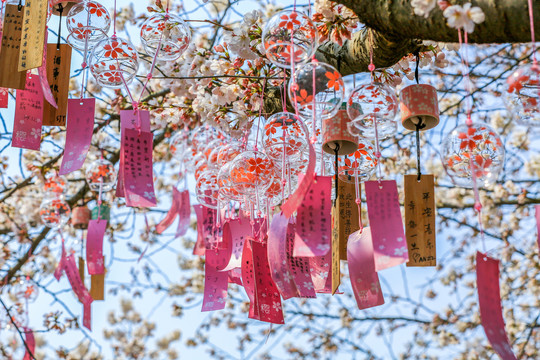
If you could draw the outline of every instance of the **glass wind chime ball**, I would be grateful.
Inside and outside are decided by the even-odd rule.
[[[189,46],[191,39],[191,31],[188,25],[176,14],[164,13],[158,13],[146,19],[142,26],[140,35],[142,43],[147,54],[152,57],[157,55],[157,60],[168,61],[173,61],[178,59]]]
[[[398,108],[398,102],[394,91],[387,85],[380,83],[374,83],[370,84],[364,84],[355,88],[349,97],[347,103],[347,112],[351,120],[348,125],[349,131],[353,135],[371,139],[375,138],[375,121],[377,126],[377,136],[381,139],[387,138],[395,133],[397,129],[397,123],[395,119]]]
[[[473,183],[472,176],[474,172],[478,186],[488,186],[494,183],[498,178],[503,168],[505,156],[505,150],[501,139],[497,133],[488,125],[482,122],[476,122],[470,127],[464,124],[457,127],[449,133],[442,143],[442,149],[441,154],[443,164],[447,173],[455,185],[466,187],[472,187]]]
[[[112,37],[101,40],[93,49],[90,59],[90,70],[100,86],[113,89],[122,87],[129,84],[133,80],[137,73],[139,66],[139,61],[138,54],[133,45],[127,40],[119,38],[113,35]]]
[[[66,41],[75,49],[83,51],[87,45],[89,49],[94,47],[98,42],[106,38],[111,24],[111,16],[105,7],[96,1],[84,1],[73,5],[67,15],[66,22],[68,30],[70,34]]]
[[[55,175],[50,176],[45,179],[44,188],[44,190],[47,196],[59,196],[63,193],[67,186],[67,182],[65,178],[65,177],[59,175],[53,174]]]
[[[360,141],[358,145],[358,149],[353,153],[339,158],[338,163],[338,175],[340,180],[350,183],[355,183],[357,177],[359,182],[363,182],[369,180],[373,174],[376,168],[378,160],[375,156],[373,144],[368,141]]]
[[[40,206],[39,213],[42,221],[44,225],[52,229],[58,229],[67,224],[69,220],[71,214],[71,210],[69,204],[65,201],[61,195],[55,196],[48,196],[44,198]]]
[[[265,152],[268,156],[274,160],[279,161],[285,156],[289,161],[293,161],[301,157],[302,153],[307,147],[307,142],[308,136],[305,132],[299,118],[294,114],[287,112],[281,112],[270,116],[264,126],[262,139]]]
[[[27,276],[26,278],[20,277],[13,286],[11,292],[16,296],[19,301],[26,301],[31,303],[36,300],[39,294],[38,288]]]
[[[169,145],[169,149],[173,157],[181,161],[182,161],[188,152],[188,148],[190,143],[189,138],[189,131],[185,130],[179,130],[170,138]]]
[[[213,209],[217,209],[218,205],[219,194],[218,177],[217,171],[211,170],[206,170],[201,173],[198,178],[196,184],[196,197],[200,204]]]
[[[248,197],[252,199],[264,193],[272,181],[274,169],[272,160],[265,154],[263,152],[248,150],[237,156],[231,164],[230,173],[232,183],[236,188],[240,195]]]
[[[325,119],[330,118],[336,115],[343,101],[345,94],[345,86],[341,74],[333,67],[325,63],[315,61],[301,65],[296,69],[288,86],[288,93],[291,103],[297,105],[300,114],[306,118]]]
[[[536,64],[530,64],[519,67],[507,80],[508,90],[505,99],[508,110],[515,116],[518,123],[525,126],[534,127],[540,127],[540,67]]]
[[[263,31],[262,38],[263,44],[268,60],[278,67],[290,69],[292,65],[308,61],[313,55],[317,47],[317,30],[310,18],[306,15],[293,10],[286,10],[276,14],[269,19]]]
[[[116,181],[116,173],[113,164],[108,160],[103,158],[95,161],[91,163],[86,172],[86,179],[89,186],[91,190],[97,192],[101,191],[103,192],[107,192],[112,190]]]

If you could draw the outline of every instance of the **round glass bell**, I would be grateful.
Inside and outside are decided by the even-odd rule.
[[[213,209],[217,209],[218,205],[219,190],[218,181],[218,175],[216,171],[210,170],[206,170],[201,173],[198,178],[196,184],[196,197],[200,204]]]
[[[357,177],[359,182],[368,181],[374,173],[378,161],[374,154],[374,149],[372,144],[368,141],[362,141],[358,143],[358,148],[354,153],[339,158],[338,163],[338,175],[340,180],[350,183],[355,183]]]
[[[52,197],[46,197],[42,202],[39,209],[40,217],[44,225],[52,229],[58,229],[67,224],[69,220],[71,214],[71,210],[69,204],[60,196],[56,196]]]
[[[86,176],[87,182],[91,190],[97,192],[101,191],[103,192],[107,192],[112,190],[116,181],[116,172],[112,163],[106,159],[102,158],[93,162],[88,168],[86,172]]]
[[[336,115],[345,97],[345,86],[341,74],[333,67],[325,63],[315,61],[306,64],[300,65],[295,71],[288,85],[288,95],[292,104],[297,106],[300,114],[306,118],[325,119],[330,118]]]
[[[300,119],[294,114],[287,112],[281,112],[270,116],[264,126],[262,140],[265,153],[274,160],[281,160],[285,154],[289,161],[293,161],[301,156],[303,151],[307,151],[307,140],[308,136],[305,132]]]
[[[257,151],[250,150],[244,152],[236,157],[232,163],[230,171],[232,184],[236,187],[237,190],[242,196],[253,197],[264,193],[272,181],[274,170],[274,166],[272,160],[264,153]]]
[[[507,108],[519,124],[530,127],[540,127],[540,66],[533,64],[529,64],[520,67],[507,78],[508,90],[504,97]]]
[[[505,156],[505,149],[499,135],[488,125],[482,122],[474,122],[470,127],[465,124],[458,126],[447,135],[442,144],[441,152],[442,162],[445,169],[450,178],[455,185],[465,187],[473,187],[473,182],[472,174],[475,174],[477,186],[488,186],[494,183],[498,178],[503,168]]]
[[[157,54],[157,59],[163,61],[173,61],[179,58],[189,46],[191,39],[191,29],[178,15],[169,13],[158,13],[147,18],[142,25],[140,35],[142,43],[146,52],[149,56],[153,57]]]
[[[90,57],[90,63],[89,61],[90,70],[97,82],[101,86],[114,89],[126,86],[133,80],[137,73],[139,66],[139,60],[137,51],[129,41],[114,36],[102,40],[95,46]]]
[[[105,7],[98,2],[89,0],[81,2],[73,5],[69,11],[66,18],[67,28],[70,34],[67,39],[68,44],[77,50],[84,51],[86,42],[88,49],[93,48],[97,43],[106,38],[111,24],[111,16]]]

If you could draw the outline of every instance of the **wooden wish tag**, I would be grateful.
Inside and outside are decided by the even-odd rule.
[[[360,229],[359,220],[358,207],[356,203],[356,199],[355,184],[349,183],[339,180],[338,185],[338,192],[337,209],[339,209],[339,213],[336,219],[336,223],[339,239],[339,255],[341,260],[347,260],[347,243],[350,235]]]
[[[65,126],[66,122],[67,108],[69,87],[71,59],[72,49],[70,45],[66,44],[60,44],[59,50],[56,44],[47,44],[47,62],[46,66],[47,78],[54,98],[59,108],[54,107],[46,101],[44,102],[43,123],[44,126]]]
[[[0,51],[0,87],[5,88],[20,89],[25,90],[26,75],[26,71],[18,72],[18,63],[21,39],[24,7],[19,11],[17,5],[6,4],[2,36],[2,41]]]
[[[43,46],[45,38],[48,6],[48,0],[26,0],[24,11],[19,55],[18,62],[18,71],[24,71],[40,67],[43,61]]]
[[[106,269],[103,274],[91,275],[91,285],[90,294],[93,300],[104,300],[105,296],[105,279]],[[105,257],[103,257],[103,263],[105,263]]]
[[[78,268],[80,277],[83,284],[84,284],[85,278],[85,260],[81,257],[79,257],[78,260]]]
[[[332,207],[332,220],[333,226],[332,231],[331,246],[332,258],[331,256],[332,264],[331,273],[332,285],[331,287],[333,296],[336,292],[340,284],[341,271],[340,266],[340,245],[339,232],[337,226],[337,222],[339,217],[337,204]]]
[[[405,175],[405,197],[404,201],[405,213],[405,222],[406,236],[409,255],[409,260],[406,266],[418,266],[422,267],[429,266],[436,266],[436,236],[435,221],[436,213],[434,187],[434,175],[421,175],[421,180],[417,181],[417,175]]]

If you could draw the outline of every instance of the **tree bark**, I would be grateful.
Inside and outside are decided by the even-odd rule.
[[[441,10],[437,7],[429,14],[428,18],[415,15],[409,0],[335,0],[354,11],[360,20],[367,28],[353,34],[353,38],[341,47],[328,41],[318,48],[317,58],[332,65],[337,68],[341,68],[341,73],[345,75],[366,71],[369,64],[370,43],[368,34],[373,33],[373,59],[377,69],[392,66],[403,57],[417,50],[422,50],[420,45],[423,40],[430,40],[438,42],[458,42],[457,29],[448,27]],[[473,33],[469,35],[469,42],[479,44],[502,43],[524,43],[531,42],[527,0],[471,0],[472,4],[481,8],[485,15],[485,22],[476,25]],[[540,0],[533,0],[533,6],[534,16],[537,20],[535,24],[535,31],[540,34]],[[449,1],[453,4],[462,4],[470,1]]]

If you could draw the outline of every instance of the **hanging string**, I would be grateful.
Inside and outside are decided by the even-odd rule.
[[[334,206],[336,205],[338,200],[339,194],[339,183],[338,179],[339,167],[339,153],[340,146],[336,141],[334,150],[335,160],[335,193]]]
[[[362,233],[363,229],[363,225],[361,211],[361,200],[360,187],[360,183],[358,177],[358,171],[355,171],[355,202],[358,208],[359,226],[360,233]]]
[[[532,0],[528,0],[528,5],[529,15],[531,34],[531,42],[533,53],[533,65],[535,66],[537,65],[536,52],[535,34],[534,27],[534,26],[533,5]]]
[[[420,182],[421,180],[421,156],[420,135],[420,130],[426,127],[426,124],[423,124],[422,119],[418,116],[415,125],[416,131],[416,135],[417,169],[417,181]],[[419,67],[420,57],[417,51],[415,55],[416,57],[415,78],[418,85],[419,83]]]
[[[470,79],[467,48],[468,42],[468,35],[466,31],[464,33],[464,43],[462,38],[461,29],[458,29],[458,36],[460,47],[463,50],[462,63],[465,79],[465,85],[467,92],[467,97],[470,101],[466,102],[467,110],[467,115],[466,124],[470,130],[473,125],[471,114],[472,112],[472,84]],[[478,185],[475,166],[473,156],[469,156],[469,160],[474,197],[475,201],[474,208],[477,214],[481,240],[484,253],[487,252],[482,217],[482,205],[479,193]]]
[[[380,162],[381,154],[380,150],[377,123],[377,115],[372,115],[374,127],[376,151],[374,155],[377,159],[377,179],[380,188],[382,186],[381,181],[381,173]],[[373,62],[373,35],[370,31],[369,43],[370,41],[370,64],[368,65],[368,69],[371,75],[371,82],[373,85],[374,79],[374,74],[375,66]]]
[[[59,20],[58,32],[57,45],[57,50],[60,50],[61,37],[62,21],[62,17],[63,11],[64,9],[62,3],[58,4]]]
[[[18,10],[19,12],[23,9],[22,0],[19,0],[18,5]]]

